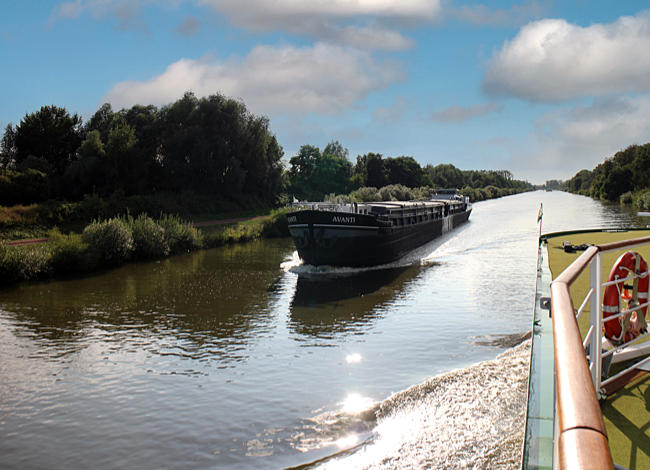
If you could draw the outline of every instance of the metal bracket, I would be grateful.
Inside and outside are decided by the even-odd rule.
[[[551,298],[549,297],[541,297],[539,302],[540,304],[540,308],[549,311],[549,318],[553,317],[552,316],[551,307]]]

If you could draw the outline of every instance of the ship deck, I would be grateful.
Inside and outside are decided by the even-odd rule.
[[[601,408],[607,432],[611,454],[615,463],[630,470],[650,468],[650,374],[646,373],[637,377],[601,401]],[[650,235],[650,230],[620,232],[577,232],[560,234],[547,238],[546,252],[551,275],[553,280],[583,252],[568,253],[563,250],[562,243],[568,241],[575,246],[585,244],[601,244]],[[589,275],[588,271],[581,274],[571,287],[571,295],[574,305],[580,305],[589,290]],[[604,256],[602,266],[603,278],[607,279],[609,272],[615,261],[625,250],[608,253]],[[583,338],[589,329],[589,308],[587,307],[578,320],[581,333]],[[650,261],[650,246],[646,245],[636,249],[646,261]]]

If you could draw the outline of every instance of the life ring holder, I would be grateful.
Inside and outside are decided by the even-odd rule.
[[[646,315],[648,307],[649,281],[648,265],[638,252],[628,251],[620,256],[613,265],[603,297],[603,331],[605,335],[613,344],[618,345],[632,340],[647,331]],[[634,275],[632,285],[625,284],[625,280]],[[616,319],[605,321],[610,317],[628,311]],[[624,301],[627,301],[627,308],[622,310],[621,306]]]

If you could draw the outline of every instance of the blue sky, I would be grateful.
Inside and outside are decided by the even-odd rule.
[[[352,162],[359,153],[376,152],[388,156],[410,155],[423,164],[451,163],[462,169],[509,169],[518,177],[538,184],[549,178],[566,179],[582,168],[591,168],[621,148],[650,141],[650,13],[646,2],[574,1],[467,2],[443,0],[76,0],[68,1],[7,1],[0,17],[0,128],[47,104],[62,106],[87,119],[106,101],[116,110],[138,104],[165,105],[189,90],[200,96],[218,93],[242,99],[253,113],[267,115],[288,160],[304,143],[322,147],[336,139],[349,149]]]

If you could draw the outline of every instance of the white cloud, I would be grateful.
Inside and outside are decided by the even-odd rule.
[[[431,119],[438,122],[460,122],[495,112],[502,111],[503,107],[494,103],[487,103],[478,105],[466,107],[460,106],[452,106],[436,112],[431,115]]]
[[[289,46],[278,48],[263,46],[256,47],[242,60],[218,61],[182,59],[170,65],[163,74],[146,81],[129,81],[116,84],[103,99],[117,108],[127,107],[137,103],[163,105],[180,98],[185,91],[190,90],[200,97],[220,92],[228,96],[241,98],[251,110],[257,113],[324,113],[335,114],[357,105],[370,93],[404,78],[401,68],[393,62],[379,62],[365,52],[319,43],[312,47],[297,48]]]
[[[233,18],[247,26],[256,27],[263,27],[265,21],[286,23],[292,19],[297,19],[316,16],[332,18],[352,18],[362,16],[373,16],[397,19],[401,18],[412,19],[434,18],[440,9],[440,0],[317,0],[313,1],[297,0],[276,0],[271,2],[267,0],[248,0],[244,3],[240,0],[202,0],[201,3],[212,6],[215,10],[227,13]]]
[[[561,19],[547,19],[530,23],[522,28],[512,41],[506,42],[489,64],[485,73],[483,85],[487,92],[494,95],[514,96],[531,101],[551,101],[568,99],[580,96],[592,96],[634,91],[650,91],[650,53],[650,13],[643,12],[633,17],[622,17],[610,24],[598,24],[586,27],[571,24]]]
[[[212,9],[217,13],[226,17],[236,26],[255,32],[271,32],[280,31],[321,41],[327,41],[372,50],[403,50],[412,47],[413,41],[398,31],[398,27],[430,21],[438,16],[440,9],[440,0],[403,0],[399,2],[392,0],[316,0],[312,1],[298,0],[197,0],[198,4]],[[74,0],[59,4],[53,11],[51,21],[77,18],[86,13],[96,18],[112,17],[116,19],[120,29],[144,29],[141,11],[143,6],[152,5],[173,7],[190,0]]]
[[[516,174],[525,174],[527,178],[537,182],[542,182],[548,178],[564,179],[570,178],[581,169],[592,169],[606,158],[612,156],[615,152],[633,144],[643,144],[649,140],[650,132],[650,93],[632,98],[612,98],[595,101],[591,106],[579,106],[566,110],[549,113],[538,120],[536,133],[522,146],[513,150],[510,166]]]
[[[281,31],[312,38],[368,49],[403,50],[412,46],[412,41],[390,26],[430,21],[438,16],[440,9],[440,0],[403,0],[399,2],[391,0],[323,0],[315,1],[293,0],[278,0],[271,2],[264,0],[202,0],[202,4],[212,7],[215,11],[226,16],[236,25],[245,29],[257,32]]]

